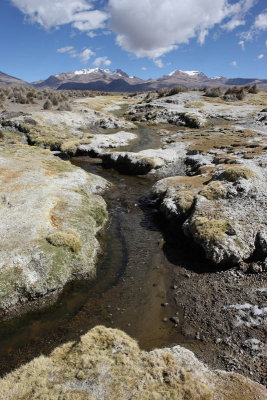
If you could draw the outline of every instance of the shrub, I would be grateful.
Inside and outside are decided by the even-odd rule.
[[[166,96],[170,96],[184,92],[187,92],[188,90],[187,88],[180,86],[176,86],[172,88],[171,88],[166,95]]]
[[[71,107],[70,103],[65,101],[64,103],[60,104],[57,110],[62,111],[72,111],[72,107]]]
[[[58,106],[59,103],[57,97],[55,96],[51,96],[51,99],[50,99],[52,103],[54,106]]]
[[[248,91],[249,93],[253,94],[257,94],[259,92],[259,88],[258,88],[257,84],[255,84],[249,88]]]
[[[236,86],[228,88],[224,95],[224,100],[230,101],[243,100],[245,99],[246,95],[246,89],[245,91],[244,87],[237,87]]]
[[[222,96],[223,93],[221,87],[214,87],[216,88],[211,88],[206,90],[203,96],[210,97],[218,97]]]
[[[167,96],[167,93],[170,91],[166,88],[162,88],[164,89],[160,89],[157,93],[158,93],[158,97],[161,98]]]
[[[46,101],[43,106],[44,111],[45,110],[49,110],[52,109],[52,103],[49,99],[47,100]]]
[[[68,248],[72,251],[76,253],[81,250],[81,243],[79,234],[75,231],[71,229],[67,229],[66,231],[58,231],[47,236],[46,240],[51,244],[54,246],[59,247],[66,247]]]

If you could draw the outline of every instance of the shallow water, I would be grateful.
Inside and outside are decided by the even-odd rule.
[[[100,237],[104,250],[98,261],[96,279],[92,281],[82,281],[69,283],[60,295],[55,304],[37,312],[32,312],[18,318],[2,322],[0,330],[0,373],[4,373],[42,353],[47,354],[61,343],[77,338],[97,324],[122,329],[138,340],[141,347],[147,349],[166,346],[175,343],[184,343],[184,338],[172,322],[164,322],[162,318],[171,318],[177,311],[173,298],[168,295],[176,265],[169,261],[162,250],[163,240],[156,217],[157,213],[149,203],[147,199],[153,180],[145,177],[124,176],[113,170],[103,169],[100,160],[87,157],[77,157],[72,159],[72,163],[88,171],[102,176],[113,183],[113,188],[104,195],[109,210],[110,220],[106,230]],[[155,130],[140,124],[137,131],[139,139],[126,148],[132,152],[147,148],[156,148],[160,145]],[[166,308],[160,304],[169,303]]]

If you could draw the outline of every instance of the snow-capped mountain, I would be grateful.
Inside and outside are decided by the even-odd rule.
[[[229,85],[243,85],[256,83],[267,86],[267,80],[243,79],[242,78],[228,79],[221,76],[215,76],[210,78],[200,71],[194,70],[175,70],[168,74],[156,79],[143,80],[134,76],[130,76],[119,68],[115,70],[98,68],[86,68],[64,73],[58,73],[49,77],[48,79],[37,82],[31,84],[36,87],[48,87],[56,89],[66,89],[95,90],[117,92],[130,92],[155,90],[163,88],[169,88],[178,85],[190,88],[197,88],[221,86],[226,87]]]

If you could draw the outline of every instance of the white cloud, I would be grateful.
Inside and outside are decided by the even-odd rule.
[[[254,23],[247,32],[243,32],[240,36],[246,40],[252,40],[254,36],[260,33],[263,31],[267,30],[267,10],[264,10],[264,12],[258,15],[255,19]]]
[[[77,54],[77,58],[78,57],[80,58],[82,62],[86,63],[91,57],[92,56],[96,54],[89,48],[84,49],[81,53]]]
[[[107,56],[102,56],[104,57],[99,57],[94,60],[93,65],[97,67],[100,67],[102,65],[107,66],[111,65],[112,62],[109,60]]]
[[[144,71],[148,70],[147,69],[147,67],[143,66],[141,69]]]
[[[237,65],[237,61],[233,60],[235,61],[232,61],[231,65],[234,67],[235,67],[239,66]]]
[[[242,40],[241,39],[238,43],[241,47],[244,52],[245,49],[245,42]]]
[[[153,60],[156,66],[160,68],[163,68],[164,66],[164,65],[161,59],[155,59]]]
[[[10,0],[14,6],[20,9],[20,11],[26,15],[30,22],[39,24],[46,29],[62,25],[71,23],[73,27],[83,31],[88,31],[98,29],[104,27],[104,22],[108,19],[108,14],[99,10],[93,10],[94,0],[41,0]]]
[[[229,5],[228,11],[230,17],[231,15],[231,19],[223,25],[222,24],[222,28],[228,31],[233,31],[236,27],[240,26],[245,25],[246,22],[245,19],[247,12],[256,4],[258,0],[241,0],[233,4]]]
[[[68,46],[64,47],[57,49],[58,54],[59,53],[63,53],[70,52],[72,49],[73,51],[73,46]]]
[[[215,25],[224,23],[224,28],[230,30],[239,25],[244,23],[245,14],[254,5],[257,0],[239,0],[236,4],[231,4],[226,0],[157,0],[109,0],[110,13],[111,15],[110,26],[117,36],[116,41],[122,48],[133,53],[138,57],[148,57],[152,59],[157,59],[166,53],[176,48],[181,43],[186,43],[193,38],[197,38],[199,43],[203,44],[209,32]]]
[[[59,53],[66,53],[73,58],[80,58],[81,61],[85,63],[91,58],[91,56],[95,55],[95,53],[89,48],[84,49],[80,52],[79,52],[72,46],[67,46],[57,49],[58,54]]]
[[[260,54],[258,57],[258,59],[263,59],[264,58],[264,54]]]
[[[257,16],[254,23],[254,27],[257,29],[262,30],[266,30],[267,28],[267,10],[265,10],[265,11]]]

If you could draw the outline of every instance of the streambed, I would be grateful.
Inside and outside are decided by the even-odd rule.
[[[101,160],[87,157],[74,157],[72,163],[90,172],[100,175],[110,181],[114,185],[104,196],[108,206],[110,217],[109,225],[100,238],[103,245],[103,253],[98,260],[96,280],[73,282],[67,285],[59,297],[56,303],[40,311],[31,313],[2,323],[0,330],[0,370],[3,374],[41,354],[47,354],[60,344],[70,340],[74,340],[94,326],[99,324],[124,330],[139,342],[141,348],[150,349],[180,344],[194,351],[197,356],[208,363],[212,367],[219,367],[240,372],[261,381],[264,373],[264,365],[261,359],[253,360],[253,353],[241,356],[240,349],[243,338],[240,332],[240,344],[226,339],[231,337],[231,326],[227,325],[227,314],[222,315],[222,305],[247,301],[246,294],[249,289],[255,290],[255,296],[249,300],[257,302],[257,289],[260,285],[260,276],[239,278],[230,271],[216,271],[190,247],[190,243],[178,235],[174,238],[172,234],[160,219],[156,209],[150,204],[148,197],[155,178],[147,177],[126,176],[110,169],[102,169]],[[160,141],[155,128],[140,123],[137,131],[140,139],[126,149],[133,151],[160,147]],[[178,325],[169,320],[173,317],[178,318]]]

